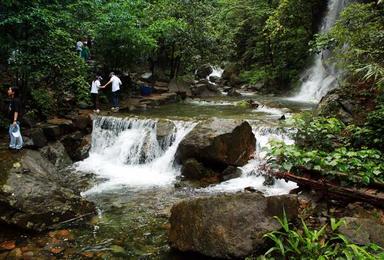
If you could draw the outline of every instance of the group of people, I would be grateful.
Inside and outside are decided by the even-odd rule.
[[[90,52],[89,46],[87,41],[83,41],[79,40],[76,44],[76,50],[78,54],[84,61],[88,61],[90,58],[91,57]]]
[[[98,113],[100,112],[99,101],[99,93],[100,89],[104,89],[105,88],[109,85],[111,84],[112,88],[112,106],[111,110],[114,112],[118,112],[119,110],[119,101],[120,87],[122,83],[119,77],[114,74],[114,72],[109,73],[110,79],[106,84],[102,86],[101,83],[102,77],[99,75],[95,75],[95,77],[91,85],[91,94],[94,106],[94,112]]]

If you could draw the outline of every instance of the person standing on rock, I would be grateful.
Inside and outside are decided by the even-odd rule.
[[[8,117],[10,121],[9,131],[10,141],[9,148],[13,150],[19,150],[22,148],[23,144],[23,140],[21,135],[20,128],[18,120],[20,119],[21,115],[22,106],[19,97],[19,89],[15,87],[10,87],[7,93],[10,98],[11,98],[8,111]]]
[[[119,110],[119,101],[120,87],[122,84],[120,78],[115,75],[114,72],[111,72],[109,76],[110,76],[110,78],[109,82],[105,84],[105,85],[101,87],[104,88],[110,84],[112,84],[112,109],[110,109],[114,112],[118,112]]]
[[[100,80],[102,80],[102,78],[98,75],[97,74],[95,78],[92,82],[91,89],[91,94],[94,106],[94,110],[92,110],[96,113],[98,113],[100,112],[99,105],[99,90],[101,86]]]

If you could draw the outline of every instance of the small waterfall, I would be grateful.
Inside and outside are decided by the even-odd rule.
[[[335,64],[327,64],[325,63],[330,54],[328,50],[323,50],[322,52],[316,55],[314,63],[304,74],[302,78],[303,82],[299,93],[293,97],[289,98],[289,100],[304,102],[319,102],[323,96],[324,96],[331,90],[337,87],[337,78],[341,76],[341,71],[336,68]],[[329,31],[336,21],[343,8],[348,4],[348,0],[329,0],[327,13],[323,20],[320,32],[321,33]]]
[[[252,187],[257,190],[262,192],[267,196],[283,194],[287,194],[291,190],[297,187],[296,183],[291,182],[287,182],[283,180],[275,180],[273,185],[265,185],[266,178],[261,175],[263,171],[261,167],[265,161],[266,157],[266,153],[265,148],[269,147],[269,142],[272,140],[277,140],[285,142],[287,144],[293,144],[294,142],[291,136],[296,130],[294,129],[283,129],[264,125],[260,126],[260,122],[256,121],[247,121],[251,124],[253,132],[256,138],[256,150],[253,158],[244,166],[238,168],[243,172],[240,178],[236,178],[201,190],[204,192],[234,192],[241,191],[246,187]]]
[[[162,186],[171,184],[179,173],[178,169],[174,167],[174,157],[178,145],[187,133],[192,130],[196,123],[192,122],[172,121],[175,126],[175,130],[159,143],[156,136],[157,132],[157,120],[131,118],[125,119],[110,117],[97,117],[93,124],[92,147],[89,158],[76,164],[76,170],[83,172],[90,172],[95,173],[98,177],[105,178],[107,181],[91,189],[87,193],[99,192],[124,186],[135,188],[143,188],[157,186]]]

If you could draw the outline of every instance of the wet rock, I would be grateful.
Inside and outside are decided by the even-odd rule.
[[[176,160],[183,164],[189,159],[193,158],[205,165],[208,165],[214,169],[216,168],[222,171],[229,166],[242,166],[246,164],[253,153],[254,153],[256,140],[249,123],[233,120],[227,120],[214,118],[214,119],[199,123],[183,140],[179,145],[176,155]]]
[[[197,159],[189,159],[183,164],[181,172],[184,177],[188,179],[192,179],[199,180],[204,178],[211,177],[216,175],[218,174],[208,168],[204,167],[204,165],[196,160]]]
[[[264,179],[265,179],[263,183],[264,186],[273,186],[275,183],[275,178],[271,177],[273,176],[268,175],[264,175]]]
[[[169,237],[171,247],[184,252],[190,251],[199,253],[207,256],[227,259],[244,257],[259,249],[264,245],[263,235],[268,232],[277,230],[281,227],[274,217],[283,215],[284,209],[289,219],[297,217],[298,211],[298,205],[296,196],[289,195],[270,197],[265,197],[256,193],[240,193],[242,194],[223,195],[187,200],[180,202],[172,207],[170,221],[171,225]]]
[[[158,142],[162,149],[164,149],[171,145],[172,144],[174,140],[172,140],[173,134],[174,133],[176,128],[175,124],[171,121],[167,120],[160,120],[157,122],[156,131],[156,138]]]
[[[23,229],[27,229],[37,231],[41,231],[52,228],[58,223],[84,215],[95,213],[95,208],[93,204],[82,199],[80,194],[71,189],[61,186],[60,181],[63,177],[56,170],[53,164],[43,157],[39,152],[30,150],[24,150],[18,160],[20,167],[13,167],[7,171],[6,176],[0,184],[0,218],[3,223],[17,226]]]
[[[71,165],[72,161],[67,153],[63,144],[58,141],[57,142],[49,144],[46,146],[40,149],[41,154],[53,164],[56,168],[61,169],[62,169]]]
[[[239,93],[236,89],[232,88],[228,91],[228,96],[237,97],[243,96],[240,94],[242,93]]]
[[[212,66],[208,64],[205,64],[201,66],[197,69],[196,74],[195,74],[197,79],[206,79],[213,71]]]
[[[366,245],[374,243],[384,248],[384,225],[379,224],[375,221],[371,219],[364,218],[347,217],[343,219],[347,222],[339,228],[340,233],[346,236],[350,240],[355,243],[362,245]]]
[[[30,137],[31,143],[30,145],[35,148],[41,148],[45,146],[48,142],[45,136],[44,131],[40,128],[34,128],[36,129],[31,129],[30,133]]]
[[[78,161],[86,158],[84,154],[81,150],[81,148],[85,146],[84,142],[84,135],[79,131],[78,131],[74,133],[63,137],[61,141],[65,148],[68,154],[73,161]]]
[[[219,82],[221,78],[217,76],[210,76],[209,79],[210,82],[214,83],[218,83]]]
[[[60,127],[56,125],[45,125],[41,127],[43,130],[45,136],[48,141],[55,141],[59,139],[60,138],[62,133]]]
[[[60,129],[62,134],[68,134],[76,130],[73,124],[72,120],[60,118],[54,118],[49,120],[46,122],[50,125],[58,126]]]
[[[193,97],[207,97],[220,96],[221,94],[221,93],[217,86],[208,82],[207,80],[201,80],[203,81],[199,81],[196,85],[192,86],[191,91]]]
[[[92,127],[92,120],[90,116],[86,115],[79,115],[73,120],[73,124],[75,127],[76,128],[80,130],[88,130],[86,129]]]
[[[222,181],[226,181],[232,179],[240,177],[242,175],[242,171],[238,168],[233,166],[229,166],[222,172],[221,177]]]

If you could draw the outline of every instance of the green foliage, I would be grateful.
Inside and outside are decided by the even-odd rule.
[[[284,86],[297,80],[299,75],[307,63],[308,51],[308,44],[317,29],[316,27],[325,5],[323,1],[313,0],[309,1],[301,0],[292,0],[276,1],[264,0],[260,1],[250,0],[221,0],[222,7],[218,15],[218,19],[225,22],[218,26],[222,38],[227,38],[223,44],[228,56],[237,62],[246,71],[241,75],[243,79],[252,84],[262,81],[271,85],[277,85]]]
[[[54,100],[52,94],[44,90],[40,89],[32,89],[31,94],[32,100],[34,105],[39,108],[43,116],[48,116],[54,112]]]
[[[268,250],[265,254],[266,257],[273,257],[289,259],[373,259],[377,259],[384,256],[383,249],[376,245],[360,246],[352,243],[344,236],[337,231],[340,226],[344,224],[343,220],[336,221],[335,219],[331,219],[330,228],[326,225],[322,226],[319,230],[311,230],[302,219],[301,223],[302,223],[301,229],[294,228],[288,221],[285,215],[282,219],[276,218],[279,222],[282,228],[282,231],[274,231],[266,234],[265,237],[273,242],[274,246]]]
[[[353,125],[346,126],[340,121],[334,118],[297,118],[296,123],[298,130],[296,134],[296,144],[292,145],[287,145],[281,142],[274,142],[269,152],[271,166],[283,171],[291,171],[299,175],[302,168],[318,171],[327,178],[358,185],[368,185],[372,183],[384,183],[384,163],[382,159],[384,155],[381,151],[376,149],[382,144],[382,135],[380,135],[383,126],[379,124],[383,121],[381,116],[382,110],[371,114],[368,122],[365,127],[357,127]],[[375,129],[379,130],[377,133]]]
[[[384,86],[384,45],[382,44],[384,40],[384,6],[371,3],[352,3],[344,10],[336,24],[327,35],[318,38],[318,46],[326,37],[331,41],[336,48],[336,61],[352,75],[357,75],[362,79],[369,82],[373,82],[378,86]]]

